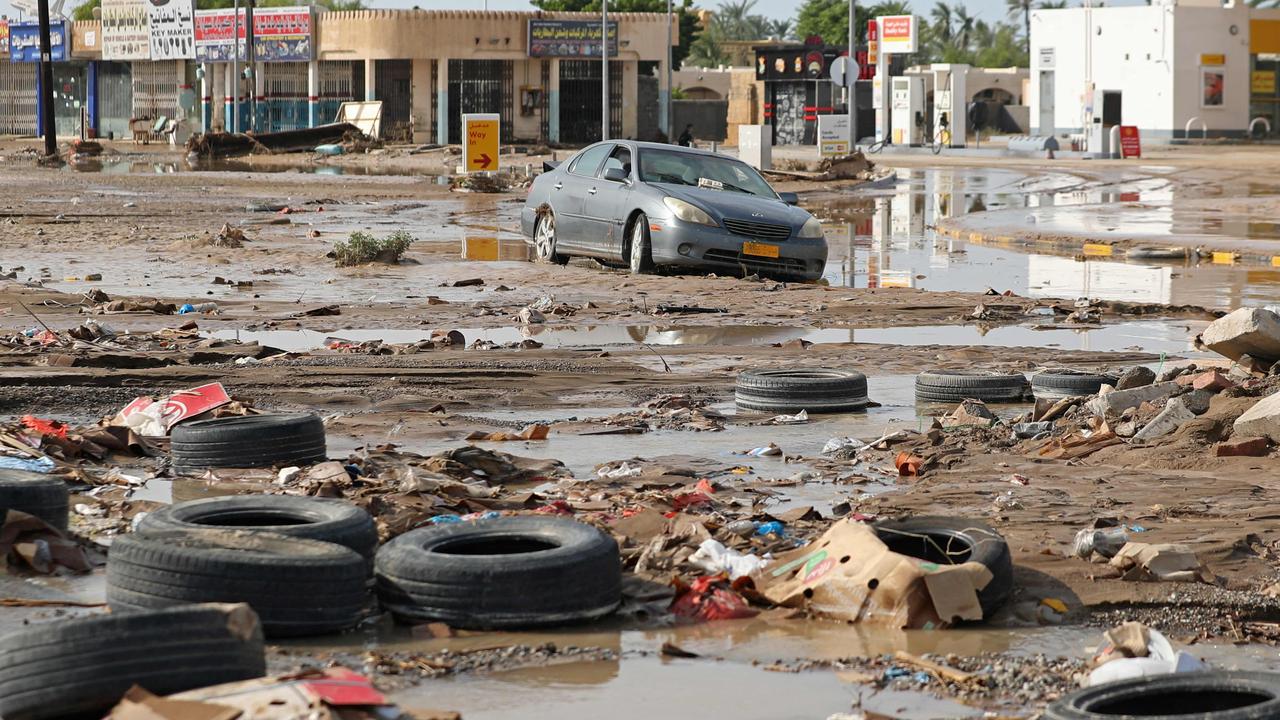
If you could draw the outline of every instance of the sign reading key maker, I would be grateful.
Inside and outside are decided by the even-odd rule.
[[[601,22],[586,21],[552,20],[534,19],[528,22],[528,57],[601,57]],[[609,21],[608,27],[609,56],[614,57],[618,55],[618,24],[614,21]]]

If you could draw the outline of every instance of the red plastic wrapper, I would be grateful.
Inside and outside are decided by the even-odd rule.
[[[677,582],[677,595],[671,606],[671,611],[679,616],[701,621],[748,618],[758,614],[739,593],[735,591],[724,575],[698,577],[687,586]]]

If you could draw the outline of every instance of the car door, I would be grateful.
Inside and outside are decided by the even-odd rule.
[[[591,231],[584,213],[585,201],[588,197],[588,190],[597,185],[596,171],[613,148],[613,143],[600,143],[582,151],[570,161],[566,170],[550,189],[550,203],[556,215],[556,240],[558,247],[579,250],[584,249],[585,241]]]
[[[584,208],[584,226],[589,230],[584,242],[584,248],[595,255],[615,259],[621,259],[625,240],[625,223],[633,181],[632,158],[631,150],[626,145],[616,145],[597,172],[596,182],[588,188]],[[628,176],[628,183],[604,179],[609,169],[620,169]]]

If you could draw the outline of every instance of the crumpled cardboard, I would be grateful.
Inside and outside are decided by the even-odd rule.
[[[845,621],[880,624],[892,628],[941,628],[963,620],[982,620],[982,610],[976,593],[993,579],[990,570],[975,561],[954,565],[941,565],[890,551],[869,526],[852,520],[842,520],[833,525],[824,535],[811,544],[776,557],[770,565],[753,576],[757,589],[770,601],[786,607],[803,607],[816,616]]]
[[[1190,547],[1182,544],[1156,544],[1127,542],[1109,563],[1124,572],[1123,579],[1130,580],[1213,583],[1215,577],[1201,563]]]

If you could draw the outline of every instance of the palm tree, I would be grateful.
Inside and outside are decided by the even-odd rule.
[[[870,8],[873,17],[899,15],[908,15],[912,13],[909,3],[904,0],[886,0]]]
[[[1011,19],[1016,21],[1021,14],[1025,30],[1024,41],[1024,46],[1028,53],[1029,51],[1030,21],[1030,13],[1033,7],[1033,0],[1006,0],[1006,5],[1008,14]]]
[[[946,2],[939,0],[931,11],[931,16],[933,20],[932,26],[936,34],[937,39],[943,44],[949,43],[953,36],[952,27],[953,23],[952,16],[952,9]]]
[[[1046,10],[1055,9],[1064,9],[1068,7],[1068,3],[1067,0],[1043,0],[1038,3],[1037,8]]]
[[[961,47],[966,49],[970,47],[970,43],[974,30],[975,18],[969,12],[966,6],[962,5],[956,5],[953,11],[955,21],[954,30],[954,34],[957,44]]]
[[[790,19],[777,19],[775,20],[768,20],[766,26],[767,32],[767,37],[786,38],[791,34],[792,28]]]

